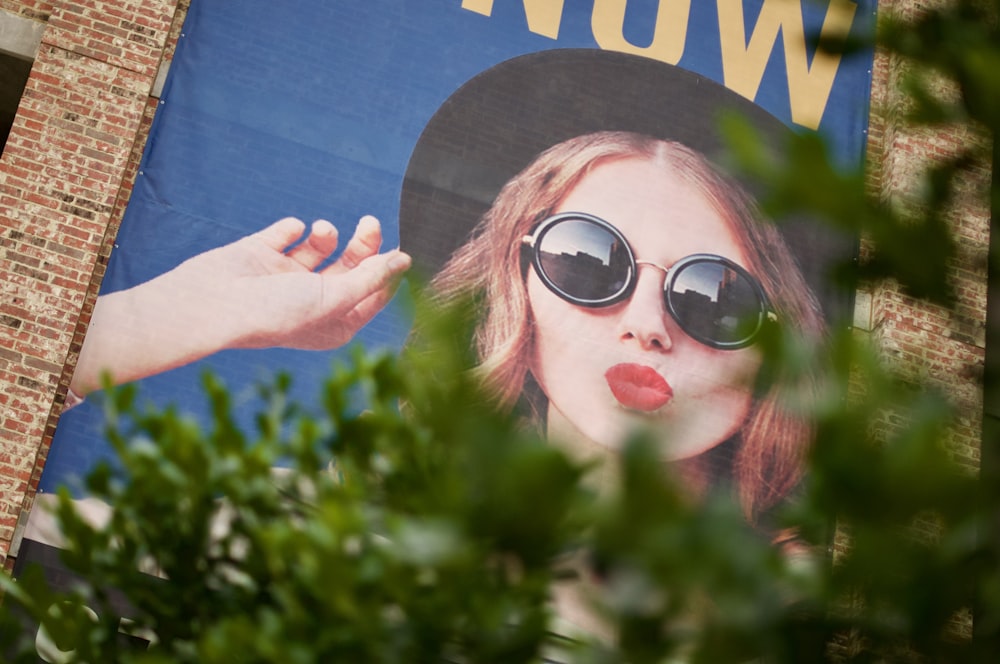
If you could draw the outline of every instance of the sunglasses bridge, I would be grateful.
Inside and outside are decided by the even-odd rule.
[[[645,260],[641,260],[637,259],[634,261],[637,267],[643,265],[652,267],[657,269],[664,273],[664,275],[669,275],[671,269],[659,264],[651,261]]]

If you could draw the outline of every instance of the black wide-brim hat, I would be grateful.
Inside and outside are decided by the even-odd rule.
[[[546,149],[565,140],[588,133],[609,130],[629,131],[683,143],[723,167],[728,161],[719,121],[725,112],[739,113],[758,133],[766,145],[781,150],[792,130],[754,103],[710,79],[649,58],[595,49],[555,49],[528,54],[507,60],[477,75],[454,92],[430,119],[413,150],[402,186],[399,223],[401,247],[413,256],[416,273],[426,278],[433,276],[465,241],[504,185]],[[850,304],[842,293],[834,293],[825,277],[831,262],[854,254],[853,241],[816,224],[801,219],[781,221],[780,228],[808,283],[822,302],[828,317],[840,318]],[[751,194],[759,195],[755,184],[734,175]]]

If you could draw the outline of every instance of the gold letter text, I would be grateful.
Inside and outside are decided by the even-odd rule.
[[[522,0],[527,20],[529,30],[534,33],[542,35],[553,39],[557,39],[564,4],[564,0]],[[462,0],[462,8],[487,16],[491,16],[494,2],[493,0]]]
[[[750,100],[755,99],[766,66],[773,50],[780,30],[783,42],[792,121],[815,130],[820,124],[840,62],[840,55],[816,51],[811,67],[807,61],[806,39],[800,2],[789,0],[765,0],[749,41],[744,28],[743,0],[717,0],[724,79],[725,85]],[[849,0],[831,0],[821,30],[821,38],[832,40],[845,38],[849,32],[857,6]]]
[[[660,0],[658,7],[652,42],[646,47],[637,46],[626,40],[623,33],[625,16],[628,0],[595,0],[592,18],[592,29],[594,37],[601,48],[616,51],[644,56],[672,64],[677,64],[680,60],[684,50],[690,7],[690,0]]]

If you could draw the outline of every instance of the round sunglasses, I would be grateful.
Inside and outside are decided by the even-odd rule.
[[[655,267],[665,272],[664,289],[665,308],[684,332],[699,342],[716,349],[736,350],[750,345],[767,322],[777,320],[759,281],[732,260],[714,254],[694,254],[678,260],[669,268],[648,261],[638,260],[623,234],[609,222],[586,213],[568,212],[552,216],[539,223],[531,234],[523,237],[522,242],[541,281],[555,294],[572,304],[593,308],[610,306],[630,297],[636,286],[639,264]]]

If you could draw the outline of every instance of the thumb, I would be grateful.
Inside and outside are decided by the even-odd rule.
[[[338,281],[337,297],[344,303],[357,303],[379,290],[393,289],[398,278],[411,266],[412,260],[409,255],[397,249],[389,252],[368,257],[355,267],[347,272],[329,276]]]

